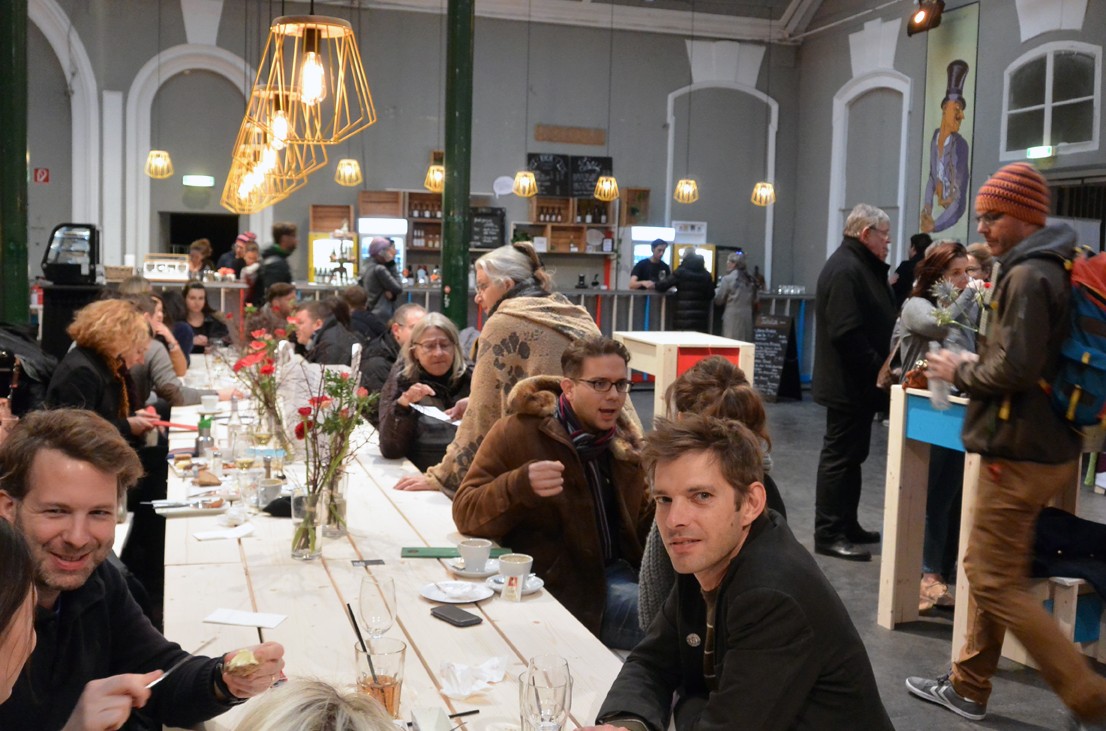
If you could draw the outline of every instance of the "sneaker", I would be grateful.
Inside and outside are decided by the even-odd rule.
[[[927,579],[923,578],[920,587],[920,611],[927,611],[935,607],[946,608],[951,608],[955,607],[955,601],[948,589],[948,585],[938,579]]]
[[[978,722],[986,717],[986,706],[962,697],[952,687],[949,673],[936,679],[931,679],[919,677],[910,677],[906,679],[905,684],[908,691],[912,694],[924,700],[944,706],[953,712],[967,719]]]

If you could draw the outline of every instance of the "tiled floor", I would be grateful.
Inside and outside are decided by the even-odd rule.
[[[844,601],[866,646],[873,665],[883,701],[898,731],[928,731],[932,729],[1066,729],[1067,717],[1064,706],[1045,685],[1037,672],[1004,660],[995,681],[987,719],[979,723],[968,722],[939,707],[908,696],[902,683],[907,675],[937,675],[948,669],[951,635],[951,614],[925,619],[892,632],[876,626],[875,619],[880,566],[878,554],[871,563],[856,563],[816,556],[817,561]],[[824,426],[824,409],[812,403],[807,393],[804,401],[766,404],[773,443],[773,474],[785,500],[792,530],[809,551],[812,547],[814,480]],[[864,487],[860,508],[860,521],[865,528],[881,530],[887,429],[876,423],[873,430],[871,454],[863,469]],[[1106,498],[1087,493],[1081,497],[1081,514],[1106,522]],[[652,416],[652,392],[634,390],[632,398],[645,424]]]

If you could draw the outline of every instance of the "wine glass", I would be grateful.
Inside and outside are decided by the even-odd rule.
[[[537,731],[560,731],[566,721],[571,705],[572,680],[567,661],[559,656],[553,655],[539,655],[530,659],[520,690],[522,711],[531,728]]]
[[[360,612],[370,637],[374,639],[379,638],[393,625],[396,613],[396,605],[394,581],[389,577],[375,577],[368,574],[362,578],[360,587],[359,604]]]

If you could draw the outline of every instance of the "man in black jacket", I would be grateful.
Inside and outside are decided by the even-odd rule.
[[[123,729],[153,729],[163,725],[187,727],[200,723],[267,689],[281,672],[283,648],[274,642],[250,647],[258,666],[248,674],[238,676],[225,672],[224,667],[238,652],[215,658],[192,657],[156,631],[133,600],[119,571],[106,560],[113,543],[117,503],[142,472],[137,456],[108,421],[90,411],[72,409],[33,412],[25,417],[0,448],[0,517],[11,522],[25,536],[35,562],[37,644],[8,701],[0,706],[0,728],[57,730],[65,724],[88,682],[121,674],[167,670],[182,660],[186,662],[153,689],[144,708],[133,712]]]
[[[859,544],[879,542],[880,532],[864,530],[856,520],[861,488],[861,466],[869,454],[873,414],[887,409],[887,396],[875,386],[878,372],[888,354],[896,313],[894,296],[887,280],[889,266],[885,263],[890,243],[890,223],[886,212],[866,204],[858,204],[847,217],[842,244],[829,258],[817,282],[815,360],[812,391],[815,402],[827,408],[826,431],[818,468],[816,486],[815,552],[847,560],[868,561],[872,554]]]
[[[710,316],[714,295],[714,282],[710,274],[706,269],[704,258],[693,249],[687,249],[684,254],[679,267],[674,273],[661,279],[656,286],[657,291],[663,292],[675,286],[676,291],[672,317],[673,329],[678,330],[708,333]]]
[[[839,597],[777,512],[765,510],[761,452],[757,439],[742,423],[687,415],[677,422],[661,419],[646,440],[643,460],[656,500],[656,523],[678,576],[677,585],[645,637],[628,658],[599,712],[598,722],[635,731],[664,731],[674,706],[675,731],[720,731],[724,729],[855,729],[889,731],[893,727],[881,702],[867,653]]]
[[[261,263],[255,282],[251,302],[262,302],[270,286],[278,282],[293,283],[293,278],[288,259],[298,246],[297,226],[293,223],[287,222],[277,222],[272,225],[273,244],[261,253]]]
[[[307,300],[300,304],[294,317],[296,325],[295,337],[306,353],[306,358],[310,363],[351,366],[352,346],[362,342],[361,338],[347,327],[349,311],[344,303],[333,297],[323,301]]]
[[[371,392],[379,392],[383,387],[404,346],[409,342],[411,332],[414,327],[425,315],[426,311],[422,306],[415,303],[407,303],[397,308],[388,324],[388,330],[369,343],[363,356],[361,371],[362,384]]]

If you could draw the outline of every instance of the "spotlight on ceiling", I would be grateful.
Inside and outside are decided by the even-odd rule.
[[[940,25],[941,19],[945,4],[944,0],[916,0],[916,7],[912,12],[908,22],[906,31],[908,36],[932,30]]]

